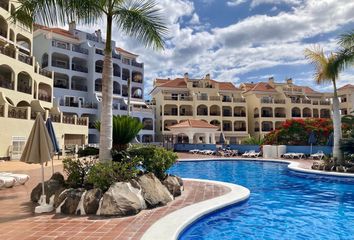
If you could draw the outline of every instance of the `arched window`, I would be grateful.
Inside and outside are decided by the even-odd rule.
[[[301,117],[301,111],[298,107],[294,107],[292,110],[292,117]]]
[[[18,74],[17,85],[17,91],[29,94],[32,94],[32,79],[30,75],[26,72],[23,71]]]
[[[0,87],[8,89],[14,90],[14,73],[12,69],[12,68],[7,65],[0,65]]]

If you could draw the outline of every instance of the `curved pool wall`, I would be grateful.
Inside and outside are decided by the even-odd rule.
[[[169,172],[183,176],[190,177],[228,182],[247,187],[251,192],[249,200],[242,204],[229,207],[204,216],[186,228],[178,238],[183,240],[218,239],[285,239],[289,240],[298,239],[319,239],[323,240],[346,239],[354,239],[354,178],[338,177],[330,177],[322,175],[301,173],[289,170],[286,163],[274,162],[230,160],[222,161],[199,161],[178,162]]]

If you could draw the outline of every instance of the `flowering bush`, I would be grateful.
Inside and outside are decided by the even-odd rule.
[[[274,130],[265,136],[264,140],[264,144],[295,145],[308,145],[308,140],[311,132],[314,132],[316,136],[316,145],[324,145],[327,143],[329,135],[333,130],[332,119],[314,118],[309,118],[307,119],[290,119],[285,121],[280,128]]]

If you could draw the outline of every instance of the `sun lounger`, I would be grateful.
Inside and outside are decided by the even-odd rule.
[[[9,188],[14,186],[16,182],[16,179],[12,177],[8,176],[0,176],[0,188]]]
[[[303,153],[292,153],[291,157],[294,158],[296,158],[301,159],[305,157],[305,154]]]
[[[252,152],[248,154],[248,157],[259,157],[261,153],[262,152]]]
[[[26,183],[29,179],[29,176],[25,174],[17,174],[5,172],[0,172],[0,176],[12,177],[15,178],[16,182],[16,184],[22,185]]]
[[[242,156],[243,157],[248,157],[250,152],[247,151],[243,153]]]
[[[188,152],[190,153],[196,154],[201,150],[198,149],[193,149]]]
[[[313,154],[310,155],[310,158],[314,159],[318,159],[321,160],[325,157],[325,153],[324,155],[323,151],[318,151],[317,153]]]
[[[292,158],[292,153],[285,153],[284,155],[283,153],[283,158]]]

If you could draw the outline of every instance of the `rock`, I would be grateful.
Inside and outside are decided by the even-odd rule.
[[[185,186],[183,185],[183,181],[181,177],[177,176],[173,176],[176,177],[181,187]],[[184,191],[184,188],[183,189]]]
[[[141,187],[142,189],[142,194],[147,204],[150,208],[158,206],[165,205],[169,202],[173,200],[173,197],[167,189],[153,173],[149,173],[138,177],[137,181]]]
[[[342,166],[337,166],[336,169],[337,172],[345,172],[345,168]]]
[[[353,166],[349,168],[347,170],[348,173],[354,173],[354,166]]]
[[[46,197],[46,202],[49,203],[50,201],[51,196],[52,196],[58,191],[59,191],[64,188],[63,184],[59,181],[53,179],[49,179],[51,180],[45,181],[44,186]],[[40,183],[32,190],[31,195],[31,201],[36,202],[38,202],[42,193],[42,183]]]
[[[53,174],[50,179],[53,180],[55,180],[64,185],[65,181],[64,176],[59,172],[57,172]]]
[[[132,186],[132,184],[128,182],[117,182],[110,186],[110,187],[104,194],[102,198],[100,206],[97,212],[97,215],[116,216],[124,216],[136,214],[142,210],[146,208],[146,204],[141,193],[141,190]]]
[[[169,176],[168,175],[162,183],[168,190],[172,195],[174,197],[180,196],[182,192],[183,185],[181,185],[180,182],[176,176],[170,175]],[[183,182],[181,183],[183,184]]]
[[[89,190],[88,190],[85,195],[83,201],[83,206],[86,214],[96,214],[97,211],[99,206],[100,200],[102,197],[102,190],[97,188]]]
[[[67,189],[69,190],[65,193],[66,195],[66,197],[63,204],[59,206],[60,210],[61,213],[68,214],[76,214],[80,215],[82,213],[76,211],[81,200],[82,195],[84,192],[84,190],[82,189]]]
[[[73,189],[63,189],[63,191],[57,191],[54,198],[54,208],[58,208],[60,205],[66,198],[69,191]]]

